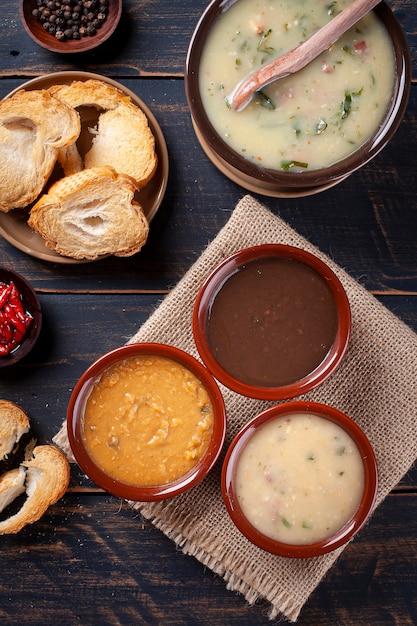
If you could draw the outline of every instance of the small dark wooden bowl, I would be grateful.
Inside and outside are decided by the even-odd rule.
[[[42,322],[42,316],[41,307],[38,298],[34,289],[26,279],[18,273],[10,269],[4,267],[0,267],[0,282],[8,284],[13,281],[21,295],[23,308],[29,312],[33,318],[32,322],[25,336],[22,341],[10,354],[0,357],[0,369],[6,368],[14,365],[29,353],[34,346],[40,333]]]
[[[87,36],[77,40],[67,40],[61,41],[57,39],[43,28],[42,23],[33,16],[32,12],[37,6],[36,0],[20,0],[20,16],[24,27],[29,36],[39,45],[51,51],[66,54],[85,52],[99,46],[111,36],[115,30],[120,20],[122,7],[122,0],[109,0],[107,17],[95,34],[91,36]]]

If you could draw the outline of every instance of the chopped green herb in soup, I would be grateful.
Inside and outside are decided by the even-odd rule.
[[[337,0],[333,2],[317,0],[239,0],[218,18],[209,35],[202,55],[200,69],[200,88],[203,104],[211,122],[223,139],[235,150],[261,167],[299,172],[318,169],[337,162],[356,150],[369,139],[381,123],[390,101],[393,89],[395,70],[392,44],[384,26],[372,11],[355,25],[330,48],[298,73],[264,87],[245,110],[239,112],[233,111],[227,99],[237,84],[249,74],[306,39],[321,26],[350,4],[350,0]]]
[[[240,456],[236,473],[236,492],[239,504],[245,515],[254,527],[271,538],[291,544],[308,544],[323,540],[338,531],[354,514],[360,503],[364,487],[364,472],[362,458],[356,445],[346,431],[332,421],[318,415],[300,413],[269,421],[251,437]]]

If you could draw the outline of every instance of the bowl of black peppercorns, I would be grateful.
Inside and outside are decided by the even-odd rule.
[[[122,7],[122,0],[21,0],[20,7],[20,14],[25,30],[36,43],[50,51],[62,53],[78,53],[88,51],[100,45],[112,35],[119,23]]]

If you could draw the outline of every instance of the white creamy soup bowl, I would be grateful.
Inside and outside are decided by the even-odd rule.
[[[283,557],[300,558],[316,557],[334,550],[350,541],[366,523],[374,506],[378,485],[377,463],[373,449],[366,435],[355,421],[333,407],[308,401],[294,401],[272,407],[253,418],[236,435],[226,453],[222,471],[222,494],[229,515],[240,532],[261,549]]]
[[[302,169],[292,168],[288,171],[259,165],[255,161],[247,159],[241,152],[233,148],[213,125],[206,110],[200,87],[200,67],[207,39],[213,28],[226,11],[233,8],[240,0],[213,0],[202,15],[195,29],[189,46],[185,64],[185,89],[193,125],[198,139],[207,156],[218,169],[230,179],[249,191],[272,197],[298,197],[311,195],[331,187],[340,182],[374,158],[386,145],[394,135],[403,117],[407,105],[411,82],[411,60],[406,38],[399,22],[388,6],[382,1],[374,11],[377,18],[384,26],[392,43],[393,50],[394,74],[391,96],[387,99],[388,105],[381,121],[372,136],[349,154],[338,161],[320,169]],[[235,116],[242,115],[233,110]]]

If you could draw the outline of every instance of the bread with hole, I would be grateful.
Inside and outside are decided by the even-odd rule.
[[[17,533],[25,526],[39,520],[50,506],[58,501],[65,493],[69,485],[70,473],[69,463],[63,453],[53,446],[49,445],[41,445],[34,448],[32,458],[22,464],[17,474],[13,476],[16,482],[16,495],[22,490],[22,472],[25,472],[24,487],[27,497],[22,506],[15,514],[0,521],[0,534],[12,534]],[[7,475],[4,481],[13,482]]]
[[[0,399],[0,534],[17,533],[27,524],[37,521],[45,512],[49,506],[61,498],[68,487],[70,476],[69,463],[63,453],[53,446],[46,445],[36,446],[36,440],[33,434],[29,417],[22,407],[9,400]]]
[[[135,180],[138,190],[147,185],[155,173],[158,161],[155,149],[155,139],[149,125],[146,115],[126,94],[108,83],[94,79],[83,81],[75,81],[68,85],[55,85],[50,88],[51,93],[76,109],[82,107],[93,107],[100,111],[96,128],[89,129],[93,136],[91,147],[84,156],[84,167],[89,168],[106,165],[113,167],[118,173],[130,175]],[[65,149],[60,152],[60,161],[66,174],[70,174],[80,170],[79,159],[73,149],[69,152]]]
[[[30,458],[33,449],[36,442],[31,426],[29,417],[22,407],[11,401],[4,399],[0,399],[0,475],[16,467],[23,461]]]
[[[118,173],[111,167],[104,166],[86,169],[59,180],[51,186],[47,194],[43,195],[30,211],[28,225],[45,240],[45,245],[62,255],[76,259],[94,260],[106,255],[131,256],[142,248],[148,237],[149,225],[142,208],[134,198],[136,189],[135,182],[128,176]]]
[[[60,149],[73,145],[80,133],[81,125],[79,114],[74,108],[54,96],[46,90],[22,90],[0,102],[0,211],[7,212],[15,208],[25,207],[34,201],[43,190],[55,166]]]

